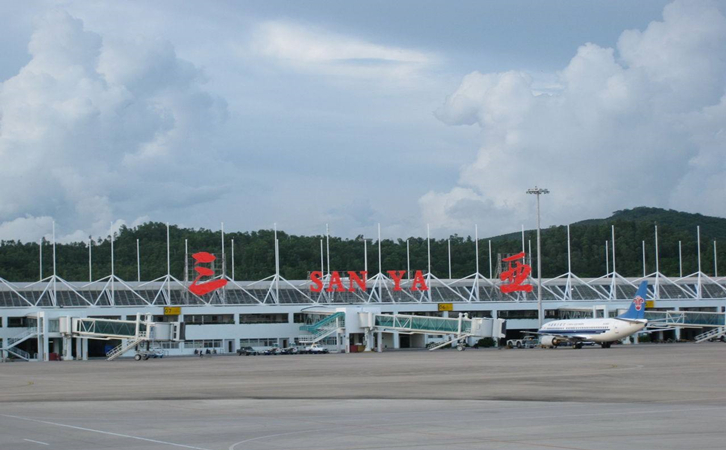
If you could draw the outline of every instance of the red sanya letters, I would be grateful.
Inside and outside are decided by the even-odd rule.
[[[327,292],[354,292],[356,289],[366,291],[367,275],[367,271],[347,271],[348,285],[347,290],[343,279],[338,271],[331,272],[326,286],[326,281],[322,271],[315,271],[310,274],[310,291],[318,293],[324,290]],[[422,271],[417,270],[411,288],[412,291],[427,291],[428,287]],[[406,272],[402,270],[388,270],[388,274],[394,282],[394,291],[402,291],[401,283]]]

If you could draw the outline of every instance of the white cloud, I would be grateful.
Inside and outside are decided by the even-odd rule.
[[[41,230],[51,216],[62,224],[67,236],[107,235],[112,223],[114,227],[137,218],[156,212],[163,197],[175,192],[175,204],[184,203],[189,181],[213,167],[216,154],[207,144],[216,127],[226,116],[226,102],[205,93],[200,84],[205,78],[201,70],[176,56],[174,49],[169,42],[137,38],[126,41],[109,39],[85,29],[83,22],[60,10],[54,10],[39,19],[29,45],[31,60],[15,76],[0,84],[0,203],[0,232],[18,230],[17,224],[32,224],[16,236],[34,240],[50,230]],[[209,190],[218,192],[221,182],[212,178]]]
[[[402,81],[406,76],[411,76],[437,62],[438,58],[432,54],[415,50],[377,44],[353,37],[334,33],[318,28],[307,27],[289,22],[269,21],[259,25],[254,33],[252,48],[256,53],[302,70],[348,77],[384,79],[389,76]]]
[[[21,217],[0,223],[0,240],[17,240],[27,242],[38,241],[40,237],[50,238],[51,234],[48,232],[52,229],[53,223],[53,219],[47,216],[39,217],[29,217]]]
[[[425,218],[443,229],[458,230],[476,222],[487,225],[491,232],[509,231],[521,222],[534,226],[534,200],[523,193],[536,184],[550,188],[552,194],[542,199],[545,224],[561,223],[608,214],[617,209],[641,205],[652,205],[726,216],[726,203],[718,199],[726,186],[726,138],[723,130],[726,118],[726,19],[712,2],[676,2],[666,6],[662,21],[653,22],[643,31],[627,31],[622,34],[615,49],[585,43],[558,76],[557,88],[541,96],[526,72],[470,73],[436,112],[437,118],[450,125],[479,125],[484,139],[475,161],[461,170],[458,186],[447,192],[430,192],[418,200]]]

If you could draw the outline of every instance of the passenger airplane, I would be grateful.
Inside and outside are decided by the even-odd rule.
[[[581,348],[584,342],[591,342],[600,343],[603,348],[609,348],[613,342],[631,335],[641,330],[647,325],[647,321],[644,317],[645,309],[645,300],[647,293],[647,281],[643,281],[640,285],[635,297],[627,312],[614,318],[594,319],[582,319],[560,320],[547,323],[537,332],[533,333],[541,336],[541,344],[546,347],[556,347],[559,343],[571,342],[575,348]]]

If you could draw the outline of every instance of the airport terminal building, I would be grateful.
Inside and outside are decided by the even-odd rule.
[[[67,281],[54,275],[33,283],[10,282],[0,278],[0,343],[6,357],[32,360],[75,359],[105,356],[111,348],[120,344],[118,340],[64,339],[60,324],[64,317],[134,321],[140,315],[157,322],[179,322],[184,324],[184,334],[181,340],[155,343],[171,355],[193,354],[199,352],[234,353],[242,347],[264,348],[287,347],[302,343],[316,343],[333,351],[350,351],[425,347],[429,342],[441,339],[442,335],[410,331],[404,327],[378,327],[375,335],[367,335],[355,322],[365,311],[383,317],[458,318],[462,313],[467,318],[484,320],[492,337],[519,337],[522,330],[536,330],[538,326],[537,279],[527,278],[526,283],[535,286],[532,292],[505,292],[499,267],[486,276],[478,271],[478,263],[472,262],[477,271],[462,279],[440,278],[431,273],[421,272],[427,289],[412,290],[415,276],[409,271],[400,281],[398,290],[395,281],[385,272],[373,275],[357,286],[344,272],[340,280],[346,287],[344,292],[329,288],[337,282],[329,269],[321,274],[323,289],[316,293],[314,280],[287,280],[278,272],[260,281],[239,281],[220,269],[212,279],[227,280],[223,287],[202,295],[192,293],[190,280],[179,280],[170,275],[148,282],[125,281],[112,274],[93,282]],[[541,301],[544,321],[564,318],[613,316],[629,306],[640,280],[649,280],[649,313],[663,322],[657,338],[692,339],[706,328],[722,326],[726,309],[726,279],[700,272],[675,279],[656,272],[640,278],[627,278],[613,271],[599,278],[582,279],[571,273],[543,280]],[[341,317],[335,328],[320,328],[316,324],[331,322],[330,316]],[[694,327],[680,328],[684,321]]]

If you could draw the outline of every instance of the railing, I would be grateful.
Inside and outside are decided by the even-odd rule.
[[[331,335],[337,331],[339,327],[328,327],[322,329],[317,333],[313,335],[301,336],[297,338],[298,343],[303,344],[309,344],[316,343],[325,338]]]
[[[375,325],[382,328],[403,329],[437,332],[464,333],[470,333],[472,325],[471,320],[462,320],[451,318],[447,318],[420,316],[382,315],[375,315]]]
[[[336,320],[339,320],[339,327],[344,326],[345,312],[338,312],[326,317],[319,321],[313,324],[300,326],[300,331],[307,331],[311,333],[315,333],[322,327]]]
[[[6,348],[5,351],[16,356],[21,358],[27,361],[31,359],[31,355],[27,352],[19,348],[15,347],[13,348]]]
[[[711,339],[718,338],[726,334],[726,327],[719,328],[715,328],[699,335],[695,336],[695,342],[698,343]]]
[[[106,355],[108,360],[110,361],[115,359],[135,346],[143,342],[146,338],[146,334],[142,332],[136,339],[131,340],[125,344],[123,342],[109,351]]]
[[[7,340],[8,345],[7,346],[8,349],[29,338],[37,334],[37,327],[32,327],[26,329],[17,335],[9,338]]]

